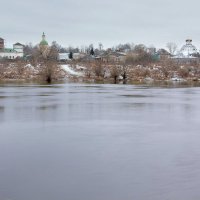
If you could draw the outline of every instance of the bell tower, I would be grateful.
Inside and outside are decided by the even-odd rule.
[[[43,31],[42,38],[42,39],[39,45],[40,49],[41,52],[44,58],[46,58],[49,52],[49,48],[48,43],[46,40],[46,37],[44,32]]]

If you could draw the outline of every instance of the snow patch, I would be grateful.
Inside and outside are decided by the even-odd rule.
[[[74,71],[71,67],[68,66],[70,65],[61,65],[61,68],[71,75],[78,76],[82,76],[83,74],[84,73]]]
[[[25,65],[26,68],[34,69],[34,67],[30,64]]]
[[[76,67],[78,70],[82,70],[86,69],[86,67],[78,65],[76,65]]]

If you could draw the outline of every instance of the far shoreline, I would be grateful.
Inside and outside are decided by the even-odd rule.
[[[145,86],[150,87],[169,88],[179,88],[196,87],[200,87],[200,81],[194,81],[190,80],[182,81],[160,80],[147,81],[143,80],[139,81],[129,81],[125,84],[124,85],[122,81],[119,81],[117,84],[110,80],[84,80],[72,79],[66,78],[68,79],[56,80],[55,80],[50,83],[46,83],[48,82],[34,79],[33,80],[27,79],[1,79],[0,82],[0,86],[3,85],[10,85],[8,84],[15,85],[34,85],[38,86],[43,85],[48,86],[68,84],[75,84],[98,85],[103,85],[130,86]]]

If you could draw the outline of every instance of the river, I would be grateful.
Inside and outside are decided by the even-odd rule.
[[[48,85],[30,84],[0,84],[0,200],[59,200],[63,199],[76,200],[194,200],[200,200],[200,87],[151,87],[147,85],[137,85],[81,84],[72,83]]]

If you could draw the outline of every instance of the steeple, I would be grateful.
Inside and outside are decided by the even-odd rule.
[[[46,37],[44,32],[43,31],[42,40],[45,40],[45,36]]]
[[[192,39],[186,39],[186,45],[191,45],[192,43]]]
[[[43,31],[42,37],[42,41],[40,42],[40,46],[48,46],[48,42],[46,41],[46,37],[44,32]]]

